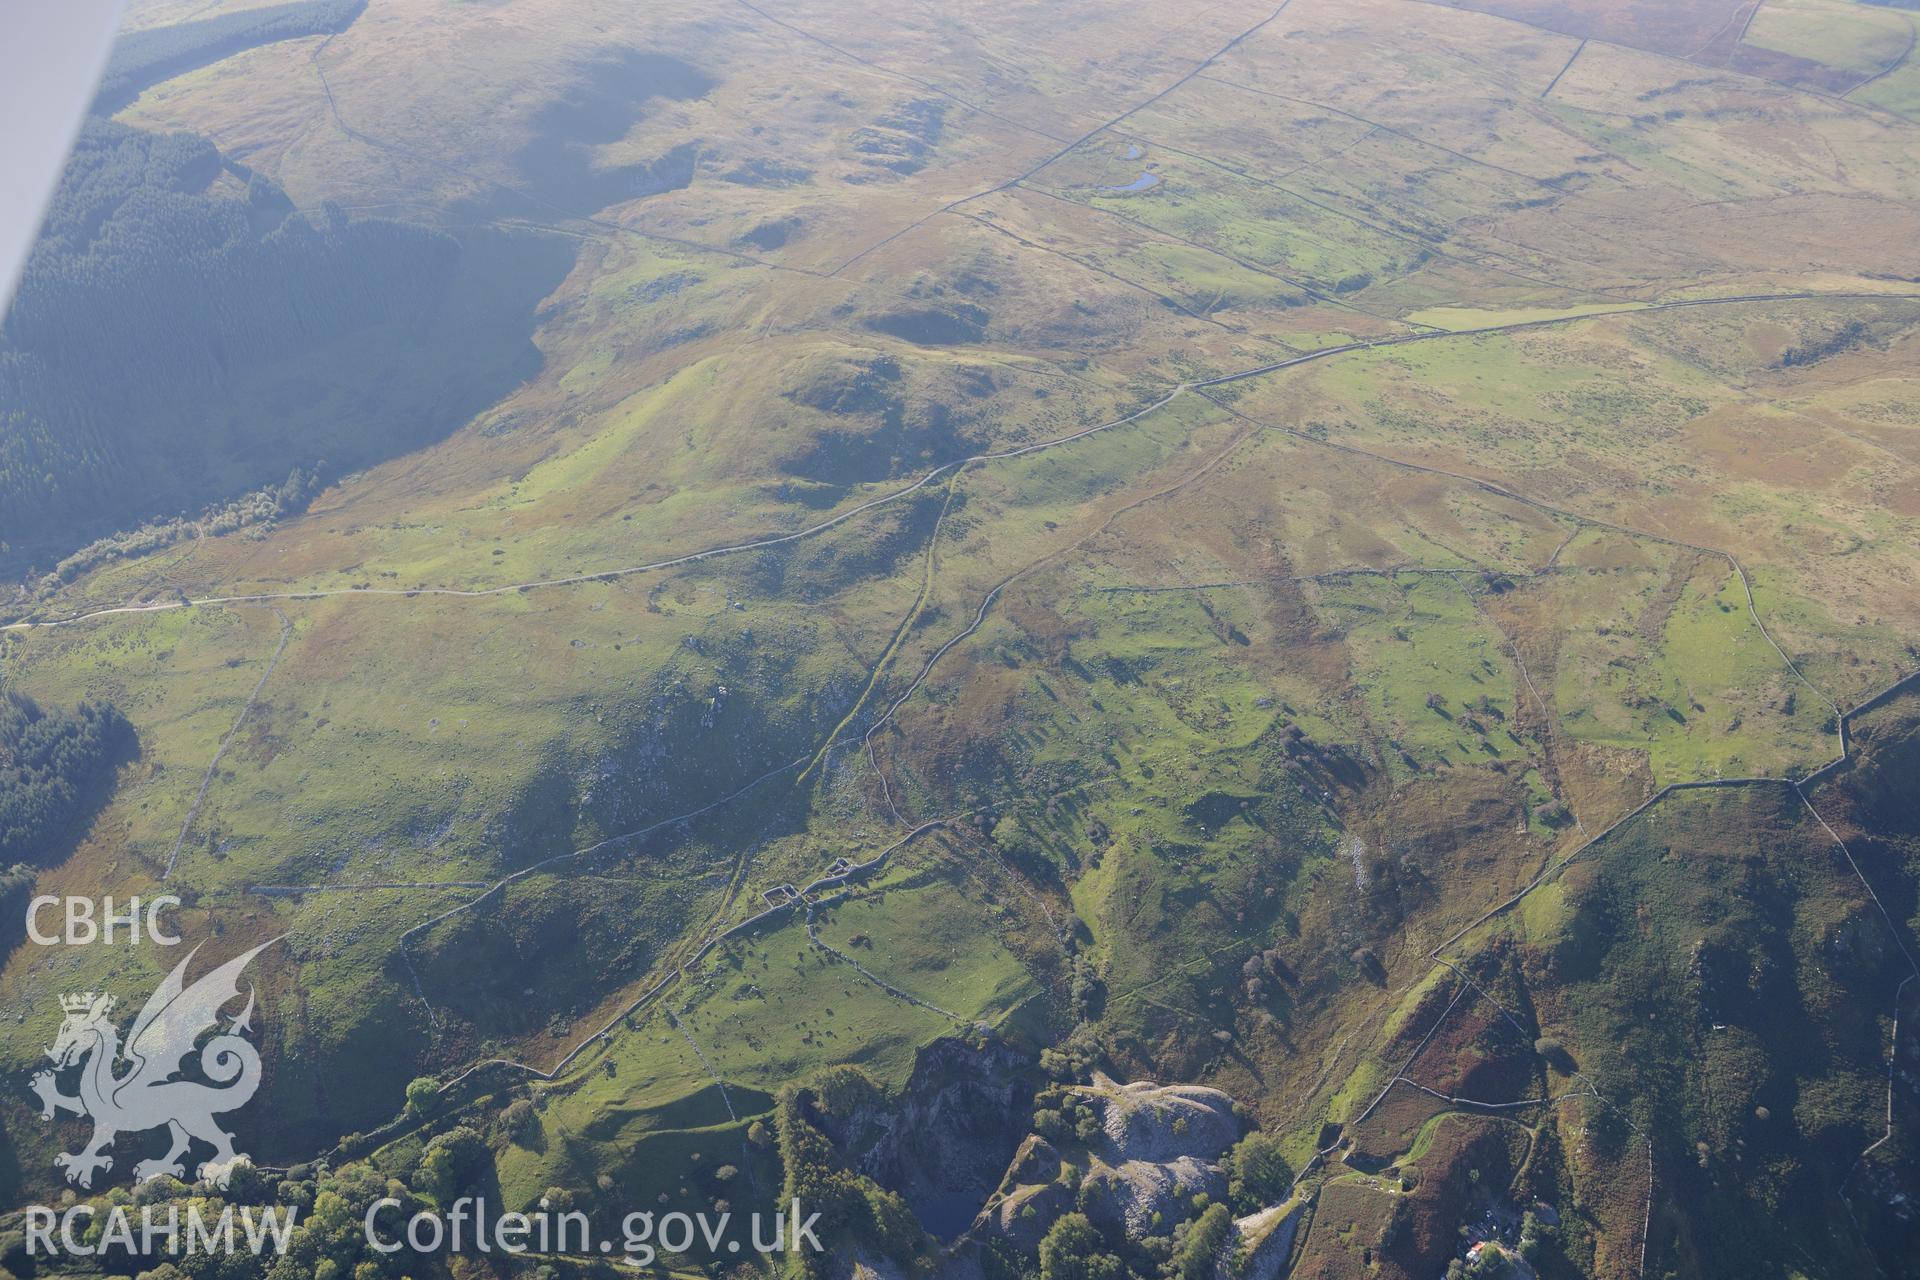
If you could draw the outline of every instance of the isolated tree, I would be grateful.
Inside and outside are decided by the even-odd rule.
[[[1559,1039],[1551,1036],[1541,1036],[1534,1041],[1534,1048],[1536,1053],[1551,1064],[1563,1070],[1571,1070],[1574,1064],[1572,1057]]]
[[[462,1124],[434,1137],[427,1145],[413,1176],[413,1186],[442,1205],[450,1204],[461,1190],[472,1183],[490,1158],[490,1152],[480,1134]]]
[[[415,1077],[407,1086],[405,1092],[405,1103],[407,1112],[411,1115],[420,1115],[431,1109],[438,1099],[440,1091],[440,1083],[432,1077]]]
[[[525,1098],[516,1100],[502,1111],[499,1122],[499,1130],[511,1140],[518,1141],[526,1135],[533,1125],[537,1114],[531,1102]]]

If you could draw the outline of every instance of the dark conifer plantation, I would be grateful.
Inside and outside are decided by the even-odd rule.
[[[567,251],[480,231],[463,243],[438,230],[390,221],[349,218],[333,205],[300,212],[277,185],[225,160],[209,141],[189,134],[159,135],[96,119],[85,129],[0,332],[0,568],[48,570],[83,543],[156,519],[179,517],[286,480],[296,467],[311,479],[324,461],[337,471],[365,465],[441,436],[538,367],[527,337],[533,306],[565,271]]]
[[[110,705],[83,702],[72,711],[46,710],[18,693],[0,693],[0,865],[23,863],[42,866],[56,860],[85,810],[103,794],[115,765],[132,745],[132,730],[120,713]]]

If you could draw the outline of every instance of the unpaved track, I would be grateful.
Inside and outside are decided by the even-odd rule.
[[[1621,526],[1532,499],[1483,478],[1415,464],[1262,423],[1207,394],[1208,390],[1360,350],[1461,337],[1473,337],[1565,325],[1612,316],[1688,308],[1783,302],[1895,301],[1920,298],[1916,294],[1806,291],[1668,301],[1452,331],[1417,332],[1343,344],[1212,378],[1177,384],[1152,402],[1118,418],[1033,444],[986,452],[934,468],[918,480],[802,530],[743,541],[638,565],[479,589],[433,588],[385,588],[251,593],[107,608],[47,622],[15,622],[0,630],[28,630],[75,625],[94,620],[197,606],[263,604],[328,598],[359,597],[410,599],[418,596],[482,599],[531,590],[582,584],[672,568],[739,553],[777,547],[817,535],[876,508],[907,497],[950,473],[956,483],[960,472],[975,465],[1021,457],[1062,446],[1135,422],[1190,392],[1258,427],[1285,431],[1309,443],[1360,455],[1399,467],[1426,472],[1470,484],[1562,518],[1724,557],[1740,576],[1752,619],[1783,661],[1810,691],[1832,707],[1833,701],[1809,683],[1760,621],[1744,568],[1727,552]],[[697,809],[600,842],[587,848],[557,855],[505,876],[479,895],[407,930],[400,939],[400,952],[416,992],[436,1023],[438,1018],[423,991],[406,944],[417,934],[487,899],[510,884],[541,869],[586,857],[607,847],[686,822],[731,802],[775,777],[806,765],[806,756],[767,773],[722,798]],[[491,1066],[509,1068],[545,1080],[556,1079],[588,1048],[671,986],[689,964],[696,963],[722,941],[792,908],[784,903],[720,930],[717,920],[698,949],[624,1008],[601,1029],[585,1038],[548,1071],[504,1057],[474,1063],[447,1082],[450,1087]],[[1084,538],[1013,573],[986,592],[970,625],[931,654],[915,678],[860,737],[880,780],[887,806],[897,821],[906,822],[874,752],[873,737],[921,687],[941,658],[980,629],[999,595],[1007,586],[1084,542]],[[1550,874],[1673,791],[1695,786],[1735,786],[1774,781],[1799,787],[1792,779],[1727,779],[1665,786],[1635,811],[1581,845],[1572,855],[1544,870],[1519,893],[1433,949],[1433,962],[1446,963],[1439,953],[1482,922],[1510,908]],[[1107,518],[1102,530],[1127,511],[1176,491],[1207,473],[1249,437],[1238,436],[1202,466],[1173,485],[1125,505]],[[945,824],[945,819],[920,824],[859,869],[870,867],[918,836]],[[1842,714],[1840,763],[1847,758],[1846,716]],[[272,661],[276,664],[292,628],[283,615],[283,640]],[[196,813],[215,769],[211,765],[193,809]],[[228,736],[229,742],[245,717],[245,709]],[[186,834],[185,827],[173,853],[175,861]],[[1385,1089],[1366,1109],[1369,1114],[1385,1095]],[[877,667],[871,684],[877,684],[880,672]],[[881,665],[894,654],[891,648]]]
[[[1066,445],[1138,420],[1184,395],[1259,377],[1352,352],[1422,342],[1484,336],[1677,309],[1775,302],[1920,301],[1920,293],[1804,291],[1675,300],[1465,329],[1410,333],[1337,345],[1207,379],[1176,384],[1151,403],[1112,420],[1032,444],[982,453],[937,467],[911,483],[795,532],[763,536],[640,564],[481,588],[338,588],[260,592],[175,599],[100,608],[58,619],[14,621],[0,626],[0,631],[27,631],[63,627],[113,617],[149,614],[197,606],[300,602],[336,598],[412,599],[417,597],[487,599],[528,591],[586,584],[674,568],[731,555],[769,549],[810,538],[875,509],[910,496],[948,473],[980,463],[1011,459]],[[1417,468],[1484,486],[1518,499],[1490,481],[1431,468]],[[1641,534],[1675,545],[1690,545],[1662,535]],[[1537,501],[1520,499],[1543,510],[1555,510]],[[1402,467],[1415,465],[1372,454]],[[1598,525],[1604,521],[1575,516]]]

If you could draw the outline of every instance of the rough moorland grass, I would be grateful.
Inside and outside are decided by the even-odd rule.
[[[1817,1188],[1832,1189],[1879,1127],[1884,1104],[1882,1007],[1903,967],[1892,940],[1845,861],[1827,855],[1830,842],[1789,792],[1763,786],[1724,792],[1679,792],[1584,854],[1551,881],[1561,892],[1551,910],[1527,904],[1477,930],[1456,949],[1464,963],[1501,969],[1550,958],[1557,979],[1550,986],[1524,981],[1544,1033],[1559,1038],[1596,1089],[1653,1139],[1659,1165],[1690,1188],[1685,1210],[1691,1232],[1711,1237],[1723,1255],[1764,1250],[1766,1239],[1737,1239],[1730,1226],[1758,1204],[1769,1207],[1763,1219],[1815,1232],[1832,1205]],[[1631,1141],[1616,1112],[1596,1133],[1597,1156]]]
[[[1572,620],[1562,643],[1553,696],[1568,732],[1582,740],[1647,751],[1658,783],[1726,776],[1796,776],[1839,752],[1829,707],[1797,679],[1754,623],[1738,578],[1718,562],[1704,561],[1662,581],[1642,575],[1583,574],[1560,590],[1584,593],[1590,609],[1612,599],[1613,609]]]
[[[1503,650],[1499,633],[1476,609],[1467,586],[1455,575],[1405,574],[1392,579],[1366,577],[1320,587],[1319,610],[1344,631],[1355,662],[1355,679],[1390,747],[1422,766],[1457,764],[1526,755],[1532,748],[1512,732],[1519,677]]]

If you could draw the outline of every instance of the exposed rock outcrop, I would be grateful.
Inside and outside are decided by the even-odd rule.
[[[1310,1200],[1303,1196],[1298,1196],[1235,1221],[1232,1242],[1224,1252],[1223,1259],[1237,1257],[1241,1260],[1233,1280],[1277,1280],[1282,1275]]]
[[[911,1078],[896,1100],[884,1109],[861,1108],[848,1117],[822,1117],[822,1125],[858,1170],[906,1199],[923,1227],[938,1239],[950,1240],[964,1231],[981,1203],[1002,1178],[1025,1129],[1036,1080],[1030,1058],[997,1041],[978,1046],[949,1037],[933,1042],[918,1053]]]
[[[1187,1215],[1195,1195],[1223,1196],[1227,1185],[1220,1160],[1240,1134],[1230,1096],[1201,1086],[1118,1083],[1097,1073],[1091,1084],[1064,1091],[1070,1109],[1095,1121],[1074,1143],[1085,1148],[1068,1160],[1042,1135],[1031,1135],[1019,1148],[996,1193],[975,1220],[968,1237],[978,1241],[1000,1240],[1022,1250],[1032,1248],[1060,1215],[1078,1208],[1104,1229],[1123,1231],[1135,1239],[1168,1231]],[[1077,1178],[1062,1177],[1070,1169]]]
[[[1120,1227],[1135,1239],[1167,1229],[1184,1215],[1194,1196],[1204,1193],[1217,1200],[1225,1194],[1226,1180],[1219,1161],[1238,1136],[1239,1126],[1227,1094],[1199,1086],[1162,1086],[1143,1081],[1122,1085],[1096,1074],[1093,1084],[1075,1092],[1099,1114],[1102,1138],[1091,1144],[1092,1160],[1078,1198],[1091,1219],[1104,1228]]]

